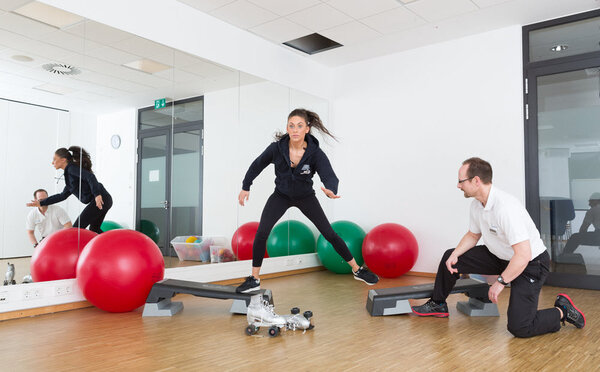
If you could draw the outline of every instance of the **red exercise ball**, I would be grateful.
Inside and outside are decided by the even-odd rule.
[[[87,243],[98,235],[87,229],[70,228],[57,231],[44,238],[35,249],[31,260],[30,267],[32,279],[37,282],[75,278],[76,274],[76,266],[81,252]]]
[[[365,263],[373,272],[382,277],[389,278],[394,278],[402,275],[409,271],[414,265],[418,256],[418,244],[413,234],[408,229],[401,225],[393,223],[386,223],[375,227],[367,234],[363,242],[362,252]]]
[[[232,238],[231,245],[234,254],[237,258],[237,260],[247,260],[252,259],[253,244],[257,230],[258,230],[259,222],[249,222],[240,226],[235,232]],[[265,258],[269,257],[265,246]]]
[[[109,312],[125,312],[133,310],[144,304],[153,284],[163,279],[164,275],[164,259],[158,246],[148,237],[142,233],[132,230],[120,229],[105,232],[89,242],[82,252],[77,265],[77,281],[86,299],[99,308]]]

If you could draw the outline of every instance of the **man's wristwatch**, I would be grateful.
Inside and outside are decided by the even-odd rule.
[[[500,283],[505,286],[509,285],[509,283],[505,282],[501,274],[497,277],[497,281]]]

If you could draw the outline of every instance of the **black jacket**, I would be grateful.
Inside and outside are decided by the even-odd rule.
[[[339,181],[335,174],[327,157],[324,152],[320,149],[318,140],[314,136],[307,134],[305,138],[307,145],[305,152],[298,165],[292,169],[289,154],[289,135],[285,134],[280,140],[271,144],[267,148],[250,166],[246,174],[242,184],[242,189],[248,191],[253,181],[262,171],[266,167],[272,163],[274,164],[276,179],[275,178],[276,191],[290,198],[295,199],[302,198],[314,193],[312,177],[317,172],[326,188],[337,194]]]
[[[98,182],[95,176],[92,172],[82,169],[78,166],[70,163],[66,167],[64,171],[65,188],[60,194],[56,194],[40,201],[40,205],[44,206],[54,204],[62,201],[68,198],[72,194],[76,196],[82,203],[87,204],[93,201],[96,196],[108,194],[102,184]],[[80,171],[81,173],[81,196],[79,192]]]

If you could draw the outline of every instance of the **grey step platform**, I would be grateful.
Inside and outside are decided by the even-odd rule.
[[[433,283],[427,284],[399,287],[370,290],[367,299],[366,308],[372,316],[382,316],[399,314],[412,313],[408,299],[416,299],[431,298],[433,291]],[[499,316],[496,304],[491,303],[488,298],[489,285],[482,281],[475,279],[459,279],[456,284],[451,293],[465,293],[469,298],[469,302],[459,302],[456,309],[470,316]]]
[[[199,297],[222,299],[234,299],[230,312],[237,314],[246,314],[248,305],[253,294],[236,293],[235,287],[215,284],[171,279],[164,279],[154,284],[147,298],[142,316],[171,316],[182,310],[183,306],[182,302],[171,302],[171,298],[178,294],[190,294]],[[260,292],[269,303],[273,304],[273,299],[271,291],[263,289]]]

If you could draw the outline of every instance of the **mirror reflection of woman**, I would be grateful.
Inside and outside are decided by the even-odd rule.
[[[251,165],[244,178],[241,192],[238,197],[239,204],[244,206],[245,201],[249,199],[249,190],[254,179],[272,162],[275,167],[275,191],[268,199],[263,211],[253,245],[253,253],[252,274],[237,288],[237,292],[246,293],[260,290],[260,280],[259,275],[265,253],[267,239],[274,225],[290,207],[295,206],[313,222],[322,235],[330,242],[336,251],[351,267],[355,278],[370,285],[377,283],[378,277],[365,267],[359,267],[344,241],[334,231],[316,197],[312,179],[316,171],[325,187],[320,187],[328,198],[337,199],[338,180],[325,153],[320,149],[318,140],[311,133],[311,129],[315,129],[334,138],[316,113],[303,109],[295,109],[288,116],[287,133],[276,136],[277,141],[272,143]]]
[[[68,148],[60,148],[55,152],[52,163],[55,169],[63,169],[64,173],[65,188],[61,193],[49,196],[48,198],[41,200],[33,200],[26,206],[35,207],[46,206],[61,202],[66,199],[71,195],[76,196],[82,203],[87,204],[72,227],[86,228],[97,233],[102,233],[101,226],[107,213],[112,206],[113,201],[111,196],[106,190],[102,184],[98,182],[92,170],[92,162],[89,153],[82,148],[77,146],[72,146]]]

